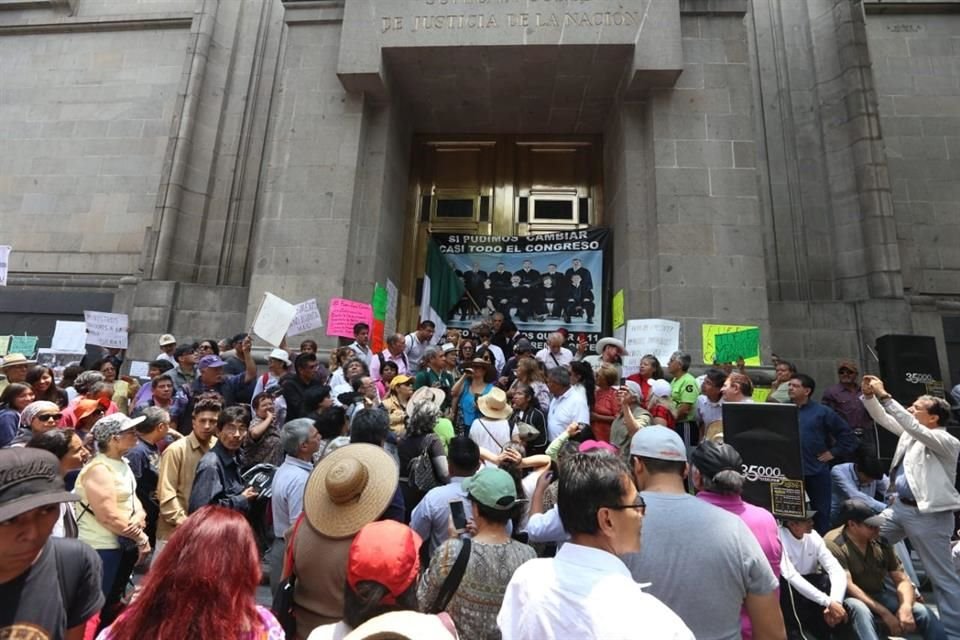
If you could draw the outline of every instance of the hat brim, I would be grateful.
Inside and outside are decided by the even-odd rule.
[[[409,418],[412,415],[415,405],[425,402],[430,402],[440,407],[446,399],[444,392],[439,389],[431,387],[422,387],[415,391],[408,401],[405,412]]]
[[[9,367],[21,365],[26,365],[37,364],[37,360],[31,360],[27,359],[29,360],[16,361],[0,365],[0,369],[5,369]]]
[[[477,407],[481,414],[492,419],[505,419],[510,417],[514,410],[508,405],[504,406],[504,408],[499,410],[493,408],[489,406],[489,401],[486,396],[482,396],[476,401]]]
[[[602,352],[607,346],[616,346],[622,355],[629,355],[629,353],[621,341],[614,338],[604,338],[597,342],[596,349],[598,353]]]
[[[146,416],[142,415],[136,418],[128,418],[128,420],[121,429],[120,431],[123,432],[131,430],[146,420]]]
[[[886,522],[885,518],[880,515],[876,515],[870,517],[863,520],[863,523],[869,526],[874,527],[882,527]]]
[[[57,504],[67,502],[75,502],[80,499],[78,495],[65,491],[57,491],[48,493],[28,495],[4,504],[0,508],[0,523],[5,522],[34,509],[53,504]]]
[[[391,502],[399,481],[399,474],[393,458],[382,448],[372,444],[356,443],[337,449],[322,459],[310,474],[305,488],[303,510],[306,519],[313,529],[326,537],[340,539],[354,535],[365,525],[381,516]],[[358,499],[343,505],[334,504],[326,488],[326,476],[337,463],[346,458],[352,458],[367,469],[367,483]]]

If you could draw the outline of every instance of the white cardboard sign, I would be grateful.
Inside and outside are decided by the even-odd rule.
[[[296,313],[286,335],[293,336],[299,335],[323,327],[323,320],[318,307],[317,300],[315,298],[296,304]]]
[[[275,347],[279,347],[287,333],[296,314],[296,306],[268,292],[265,292],[253,324],[253,333]]]
[[[625,346],[630,355],[623,358],[623,375],[628,376],[639,372],[640,359],[647,354],[654,354],[664,367],[672,354],[679,349],[680,337],[680,323],[676,321],[660,319],[640,319],[626,321]]]
[[[128,331],[129,323],[127,314],[122,314],[93,311],[84,311],[86,334],[86,344],[118,349],[126,349],[128,345]]]

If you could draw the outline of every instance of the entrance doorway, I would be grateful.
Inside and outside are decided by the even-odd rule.
[[[518,236],[582,229],[603,224],[602,139],[598,136],[567,136],[545,137],[500,135],[496,136],[416,136],[413,144],[402,278],[402,286],[412,302],[400,310],[400,326],[414,326],[419,314],[419,302],[429,233],[456,233],[473,235]]]

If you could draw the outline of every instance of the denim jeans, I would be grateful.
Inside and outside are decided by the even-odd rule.
[[[829,530],[832,499],[832,482],[830,472],[827,470],[818,474],[804,476],[804,486],[809,497],[811,508],[817,512],[814,516],[814,529],[823,537]]]
[[[857,637],[861,640],[878,640],[882,637],[886,638],[889,631],[864,602],[851,597],[844,600],[844,605],[847,610],[851,624]],[[946,640],[946,633],[940,621],[932,611],[922,604],[914,603],[913,608],[913,616],[917,626],[917,631],[927,640]],[[871,594],[873,599],[888,609],[895,615],[899,606],[897,594],[889,590],[879,594]]]

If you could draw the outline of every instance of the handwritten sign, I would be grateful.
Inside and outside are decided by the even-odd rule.
[[[10,336],[0,336],[0,356],[4,356],[7,355],[10,340]]]
[[[0,286],[7,286],[7,280],[9,260],[9,256],[12,249],[11,246],[4,245],[0,247]]]
[[[38,339],[36,336],[23,336],[11,335],[7,353],[19,353],[24,355],[29,358],[35,354],[37,349]]]
[[[386,283],[387,295],[387,310],[384,322],[384,333],[385,337],[397,332],[397,313],[399,297],[399,291],[395,284],[388,279]]]
[[[624,290],[622,289],[615,293],[612,302],[612,314],[613,330],[617,329],[625,324],[624,311]]]
[[[315,298],[300,303],[296,305],[296,313],[287,332],[287,336],[296,336],[323,327],[323,322],[322,317],[318,308],[317,300]]]
[[[704,362],[708,364],[716,363],[736,362],[739,357],[743,357],[746,365],[757,366],[761,365],[760,352],[760,332],[758,327],[752,326],[703,324],[702,329],[702,348]]]
[[[751,397],[755,402],[759,403],[766,402],[772,390],[768,387],[754,387],[753,392]]]
[[[129,375],[141,379],[147,379],[149,371],[149,362],[143,361],[132,361],[130,364]]]
[[[84,322],[66,321],[57,320],[55,329],[51,344],[51,350],[59,352],[78,353],[84,353],[86,341],[86,327]]]
[[[623,375],[627,376],[639,372],[639,364],[643,355],[652,354],[658,358],[662,364],[669,360],[670,355],[679,349],[680,335],[680,323],[672,320],[656,319],[640,319],[626,321],[625,345],[630,355],[623,357]]]
[[[372,326],[373,314],[372,305],[345,299],[335,298],[330,300],[326,330],[326,336],[353,338],[353,326],[357,323],[363,322]]]
[[[253,333],[275,347],[279,346],[285,337],[296,314],[296,306],[269,292],[265,292],[253,324]]]
[[[128,345],[128,331],[129,323],[127,314],[122,314],[93,311],[84,311],[87,344],[119,349],[126,349]]]

